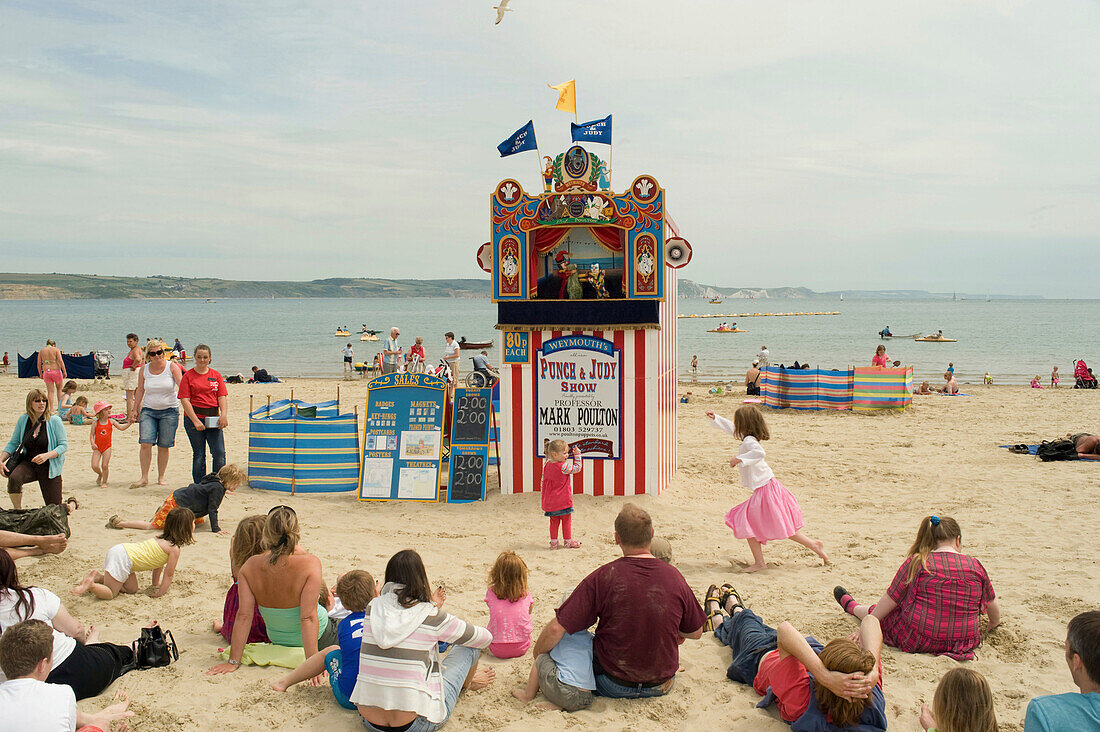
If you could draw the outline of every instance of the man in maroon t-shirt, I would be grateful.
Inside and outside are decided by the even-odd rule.
[[[550,651],[565,634],[583,631],[598,621],[593,644],[596,692],[603,696],[618,698],[643,698],[663,695],[668,692],[679,667],[678,646],[686,638],[699,639],[706,616],[679,570],[650,554],[650,543],[653,537],[652,522],[647,512],[632,504],[626,504],[615,519],[615,539],[624,556],[601,567],[587,576],[556,611],[556,617],[542,631],[533,650],[534,658]]]

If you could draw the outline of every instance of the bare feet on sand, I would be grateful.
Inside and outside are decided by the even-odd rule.
[[[37,537],[33,545],[48,553],[58,554],[64,551],[67,546],[67,540],[64,534],[56,534],[56,535]]]
[[[84,644],[85,645],[98,643],[100,639],[99,629],[94,624],[90,624],[87,629]]]
[[[820,540],[815,540],[811,542],[810,548],[822,559],[824,564],[829,565],[829,559],[824,549],[824,542]]]
[[[535,697],[532,695],[528,695],[525,687],[517,687],[511,691],[512,696],[524,703],[530,702]]]
[[[141,479],[130,484],[129,489],[135,489],[147,486],[149,481],[146,479]]]
[[[473,676],[469,681],[465,688],[472,691],[477,691],[487,687],[495,680],[495,670],[490,667],[479,667],[475,672]]]
[[[224,625],[222,621],[215,620],[212,624],[213,631],[220,634]]]
[[[767,569],[767,563],[760,564],[755,562],[754,564],[742,566],[741,571],[745,573],[750,573],[762,570]]]

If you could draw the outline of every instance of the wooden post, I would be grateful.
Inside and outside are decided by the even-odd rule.
[[[294,496],[296,491],[295,472],[292,462],[291,472],[292,471],[291,489],[290,492],[291,496]],[[291,402],[292,411],[292,420],[297,421],[297,406]],[[293,390],[291,390],[291,398],[293,401]],[[297,426],[295,423],[295,433]]]
[[[337,414],[339,414],[340,404],[340,386],[341,385],[337,384],[336,391],[336,398]]]
[[[250,394],[249,401],[250,406],[249,407],[249,415],[250,415],[254,412],[253,405],[253,401],[254,395]]]
[[[494,451],[497,462],[498,478],[498,490],[500,490],[502,485],[501,472],[501,463],[499,451],[499,429],[496,421],[495,412],[492,403],[492,387],[488,388],[489,398],[489,408],[492,428],[497,435],[493,438]]]

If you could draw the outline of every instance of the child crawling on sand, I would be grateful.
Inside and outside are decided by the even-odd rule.
[[[224,536],[229,536],[229,532],[221,529],[218,520],[218,511],[223,499],[227,493],[231,495],[240,487],[247,484],[248,476],[241,468],[234,464],[224,465],[216,474],[208,474],[200,481],[174,491],[164,502],[151,521],[123,520],[116,514],[111,516],[107,523],[107,528],[120,529],[158,530],[164,527],[165,519],[174,508],[187,508],[194,514],[196,525],[203,523],[204,517],[209,516],[211,532]]]
[[[103,571],[92,570],[71,592],[79,597],[90,590],[98,599],[111,600],[121,592],[135,595],[138,590],[137,572],[152,570],[153,598],[164,596],[170,587],[183,546],[194,543],[193,533],[194,515],[188,508],[176,508],[169,512],[164,522],[164,529],[159,536],[142,542],[117,544],[108,550]]]

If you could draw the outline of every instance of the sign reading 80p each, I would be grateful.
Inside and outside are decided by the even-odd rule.
[[[530,334],[526,332],[519,332],[509,331],[504,333],[504,341],[503,362],[506,364],[525,364],[530,362]]]
[[[620,421],[622,397],[621,350],[615,348],[613,342],[591,336],[566,336],[546,341],[537,353],[533,368],[536,387],[536,450],[539,457],[545,457],[545,445],[549,440],[563,439],[570,448],[576,446],[584,457],[599,459],[617,459],[621,457],[622,426]]]

